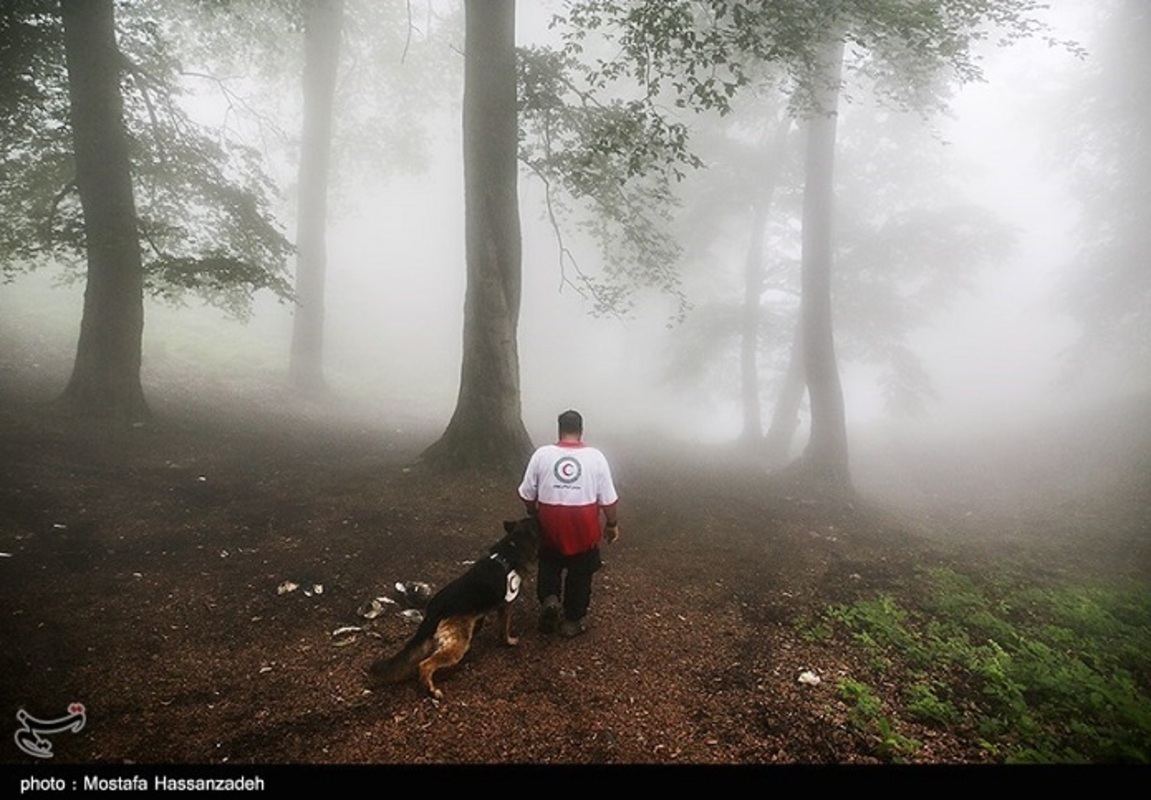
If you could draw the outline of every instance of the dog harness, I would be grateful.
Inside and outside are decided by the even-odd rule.
[[[518,572],[510,567],[510,565],[504,557],[497,553],[493,553],[490,557],[502,566],[506,573],[506,589],[504,598],[506,602],[512,602],[518,596],[522,580]]]

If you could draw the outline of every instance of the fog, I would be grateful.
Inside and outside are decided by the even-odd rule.
[[[850,433],[972,434],[982,425],[990,431],[1058,414],[1080,403],[1129,388],[1063,380],[1063,357],[1080,330],[1059,308],[1060,292],[1073,269],[1079,206],[1045,139],[1065,97],[1065,80],[1083,66],[1071,53],[1036,42],[1023,42],[1010,49],[986,51],[986,82],[962,88],[950,102],[951,116],[932,120],[947,158],[963,176],[964,197],[1002,217],[1018,234],[1017,247],[1004,262],[982,273],[977,287],[912,335],[909,345],[923,359],[936,391],[916,418],[894,417],[885,412],[872,368],[842,360]],[[443,426],[452,413],[458,387],[465,274],[463,185],[458,106],[434,110],[425,170],[390,175],[374,184],[339,194],[329,224],[325,372],[332,387],[351,407],[383,424]],[[667,363],[676,345],[673,300],[654,292],[639,292],[635,310],[628,318],[595,317],[588,302],[561,280],[556,237],[544,216],[541,186],[525,174],[519,191],[523,240],[523,290],[519,342],[524,422],[536,442],[552,437],[556,412],[571,406],[584,412],[591,438],[655,434],[719,443],[740,432],[737,383],[687,391],[666,380]],[[146,309],[144,391],[178,378],[206,387],[238,392],[281,385],[286,371],[292,309],[261,295],[250,320],[241,323],[194,302],[177,310],[150,300]],[[0,311],[9,330],[65,353],[74,344],[80,309],[80,287],[51,287],[49,275],[36,272],[0,290]],[[520,3],[519,44],[547,39],[547,4]],[[1081,3],[1060,3],[1051,19],[1057,37],[1076,38],[1087,32]],[[62,386],[68,367],[64,358],[42,368]],[[293,230],[291,203],[284,202],[283,224]],[[739,262],[714,267],[738,276]],[[764,414],[770,413],[773,396],[762,391]],[[443,58],[460,58],[457,51],[444,46]]]
[[[1060,285],[1071,269],[1076,245],[1072,233],[1079,212],[1065,175],[1054,169],[1044,128],[1051,116],[1043,107],[1058,95],[1050,74],[1077,68],[1078,62],[1069,54],[1032,42],[991,56],[986,83],[963,88],[953,103],[954,118],[943,128],[958,161],[969,166],[966,192],[972,201],[995,212],[1016,229],[1019,237],[1017,248],[1008,261],[985,277],[976,294],[942,315],[918,345],[938,383],[940,401],[933,410],[933,419],[960,423],[1012,423],[1055,411],[1077,397],[1077,389],[1061,380],[1063,354],[1076,337],[1076,327],[1058,308]],[[1080,29],[1071,13],[1061,18],[1066,37],[1073,38]]]

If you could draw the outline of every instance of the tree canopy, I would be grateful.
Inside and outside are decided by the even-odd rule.
[[[166,35],[171,5],[147,0],[118,7],[117,41],[121,56],[122,93],[147,293],[176,304],[196,295],[240,317],[247,313],[254,293],[264,288],[286,299],[292,293],[283,271],[292,248],[274,214],[276,189],[264,170],[260,152],[195,122],[188,108],[178,60]],[[62,34],[56,3],[45,0],[20,0],[0,8],[0,62],[5,66],[0,101],[4,105],[0,130],[0,168],[7,178],[0,187],[0,204],[7,210],[0,225],[0,267],[6,277],[47,264],[61,264],[72,279],[81,279],[85,243],[80,205],[76,191]]]

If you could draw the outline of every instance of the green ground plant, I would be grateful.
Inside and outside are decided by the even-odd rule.
[[[883,672],[898,671],[905,688],[901,698],[905,717],[971,737],[1006,761],[1049,763],[1146,763],[1151,760],[1151,595],[1143,587],[1036,587],[1003,575],[983,582],[950,569],[938,568],[922,573],[922,595],[914,607],[888,593],[827,609],[807,630],[844,634],[867,651],[870,665],[883,664]],[[878,699],[861,681],[844,681],[839,696],[852,707],[852,724],[871,733],[886,727],[890,735],[881,737],[881,751],[907,753],[907,740],[901,743],[889,716],[879,713]]]
[[[883,713],[883,701],[868,685],[847,678],[838,684],[838,695],[849,707],[849,721],[854,728],[874,743],[877,755],[886,760],[898,762],[906,755],[915,751],[921,745],[918,741],[902,735],[897,731],[894,721]]]

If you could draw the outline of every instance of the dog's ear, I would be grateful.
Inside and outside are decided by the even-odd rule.
[[[523,520],[520,525],[522,544],[527,550],[531,559],[534,560],[537,554],[542,536],[540,527],[537,519],[533,517]]]
[[[514,521],[506,520],[503,523],[505,533],[511,533],[515,528],[518,522]]]

